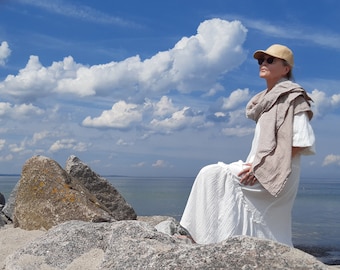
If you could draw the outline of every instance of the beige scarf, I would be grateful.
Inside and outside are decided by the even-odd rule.
[[[261,131],[257,151],[252,165],[253,173],[258,180],[267,191],[274,196],[277,196],[283,188],[291,172],[292,150],[293,124],[293,119],[294,115],[303,112],[307,112],[310,120],[313,115],[310,106],[311,99],[303,88],[299,85],[289,80],[280,80],[269,92],[265,90],[254,96],[247,105],[246,110],[247,117],[257,122],[261,118],[259,123]]]

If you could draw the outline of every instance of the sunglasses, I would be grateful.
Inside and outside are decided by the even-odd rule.
[[[268,57],[267,59],[263,58],[258,59],[258,64],[261,65],[265,62],[267,62],[269,64],[273,64],[273,63],[275,59],[275,57]]]

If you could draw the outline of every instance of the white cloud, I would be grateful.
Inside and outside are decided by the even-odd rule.
[[[334,94],[336,95],[332,95],[331,100],[331,104],[334,106],[336,106],[340,105],[340,94]]]
[[[6,141],[5,139],[0,139],[0,150],[2,150],[4,148]]]
[[[222,133],[227,136],[234,136],[241,137],[249,135],[254,133],[254,129],[252,128],[237,126],[235,127],[230,127],[222,129]]]
[[[58,0],[54,1],[36,0],[17,0],[19,3],[35,6],[46,10],[52,13],[55,13],[64,16],[82,20],[98,23],[106,24],[123,25],[129,26],[136,25],[133,23],[118,17],[111,16],[87,6],[83,5],[75,5],[71,4],[67,1]]]
[[[43,114],[43,110],[40,109],[30,104],[13,105],[7,102],[0,102],[0,117],[8,117],[14,119],[21,120],[19,119],[24,119],[31,116],[35,116]]]
[[[174,106],[172,100],[166,96],[164,96],[160,99],[161,100],[154,105],[154,110],[153,114],[156,116],[160,116],[160,117],[168,115],[170,115],[176,111],[178,110],[178,108]]]
[[[52,144],[49,150],[51,152],[56,152],[65,149],[71,149],[75,151],[82,152],[87,150],[87,148],[88,144],[82,142],[78,142],[74,139],[60,139],[62,140],[58,140]]]
[[[5,41],[3,41],[0,45],[0,66],[4,66],[8,57],[10,56],[11,52],[11,51],[7,42]]]
[[[89,116],[84,119],[82,124],[87,127],[97,127],[101,128],[106,127],[112,128],[123,129],[129,128],[132,123],[139,122],[142,120],[142,114],[138,105],[130,103],[129,104],[124,101],[119,101],[113,105],[111,110],[107,110],[102,112],[102,114],[98,117],[92,118]]]
[[[303,25],[289,25],[286,21],[281,25],[261,19],[262,20],[257,20],[248,18],[241,16],[231,16],[227,15],[224,17],[236,17],[242,21],[245,25],[251,29],[254,29],[271,37],[271,38],[276,37],[288,39],[301,40],[309,41],[314,44],[325,46],[332,48],[339,49],[340,47],[340,37],[339,33],[334,32],[330,32],[329,29],[325,29],[307,28]]]
[[[173,166],[169,163],[163,160],[157,160],[156,162],[152,164],[152,167],[161,168],[171,167]]]
[[[153,119],[150,123],[150,125],[151,129],[156,130],[160,132],[168,133],[173,131],[176,130],[180,130],[189,127],[193,127],[203,125],[205,120],[203,115],[197,114],[189,107],[185,107],[179,111],[174,112],[170,117],[163,119]]]
[[[230,110],[235,108],[241,104],[247,101],[249,101],[250,97],[249,93],[249,89],[243,89],[245,90],[240,89],[236,89],[238,90],[233,91],[228,98],[223,98],[222,110]]]
[[[146,164],[146,162],[140,162],[136,164],[131,165],[133,166],[131,167],[139,168],[144,167]]]
[[[315,88],[310,95],[314,102],[312,105],[313,105],[313,109],[314,115],[318,117],[322,117],[329,112],[334,109],[340,106],[340,94],[336,94],[331,96],[326,96],[328,95],[324,92],[316,89]]]
[[[116,145],[125,146],[130,146],[134,144],[133,142],[128,142],[120,138],[116,143]]]
[[[7,154],[9,155],[1,156],[0,155],[0,160],[1,162],[5,161],[9,161],[13,160],[13,155],[11,154]]]
[[[48,131],[41,131],[43,132],[38,132],[34,133],[32,139],[30,143],[31,145],[35,145],[37,142],[42,140],[50,135],[50,132]]]
[[[26,140],[23,141],[19,144],[21,145],[15,144],[10,144],[9,147],[10,151],[16,153],[18,153],[24,151],[26,148]]]
[[[183,93],[198,91],[209,94],[223,88],[217,83],[221,75],[239,66],[246,58],[246,53],[241,46],[245,40],[247,31],[239,21],[230,22],[218,19],[203,21],[199,26],[196,35],[182,38],[172,49],[158,53],[154,56],[143,61],[137,56],[131,57],[119,62],[111,62],[106,64],[89,66],[77,64],[70,55],[59,62],[55,62],[50,66],[44,67],[37,56],[31,56],[25,68],[21,69],[17,75],[8,75],[4,81],[0,83],[0,90],[5,94],[26,100],[38,99],[52,93],[73,94],[83,97],[96,95],[109,96],[125,100],[138,100],[148,97],[150,93],[161,96],[173,89]]]
[[[339,155],[329,154],[331,155],[327,155],[324,160],[322,166],[326,166],[330,165],[335,164],[340,166],[340,155]]]

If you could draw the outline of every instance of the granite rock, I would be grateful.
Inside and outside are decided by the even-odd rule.
[[[76,179],[67,174],[58,163],[51,159],[41,156],[35,156],[26,161],[23,167],[21,177],[17,188],[13,218],[14,226],[27,230],[43,229],[47,230],[56,225],[64,222],[68,220],[79,220],[96,222],[113,221],[114,219],[109,210],[103,205]]]
[[[72,155],[67,160],[65,169],[68,174],[74,178],[75,178],[95,196],[98,201],[102,204],[109,210],[111,215],[117,220],[135,220],[137,216],[133,208],[127,203],[123,197],[105,178],[101,177],[96,173],[87,165],[81,161],[78,157]]]
[[[80,221],[69,221],[51,228],[48,232],[26,246],[19,249],[7,257],[5,263],[5,270],[34,269],[81,269],[74,266],[84,264],[87,270],[96,269],[218,269],[306,269],[329,269],[312,256],[299,250],[272,241],[243,236],[232,237],[218,244],[206,245],[190,244],[175,237],[158,231],[151,225],[142,221],[129,220],[109,223],[95,223]]]

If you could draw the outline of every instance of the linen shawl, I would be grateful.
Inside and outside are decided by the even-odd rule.
[[[265,90],[259,93],[252,98],[247,105],[246,110],[247,117],[259,122],[261,130],[258,147],[252,165],[252,169],[255,176],[264,188],[273,196],[277,196],[283,188],[291,172],[292,150],[293,126],[293,118],[295,114],[302,112],[307,112],[310,120],[313,115],[310,104],[311,99],[303,88],[299,85],[289,80],[281,80],[269,91]]]

